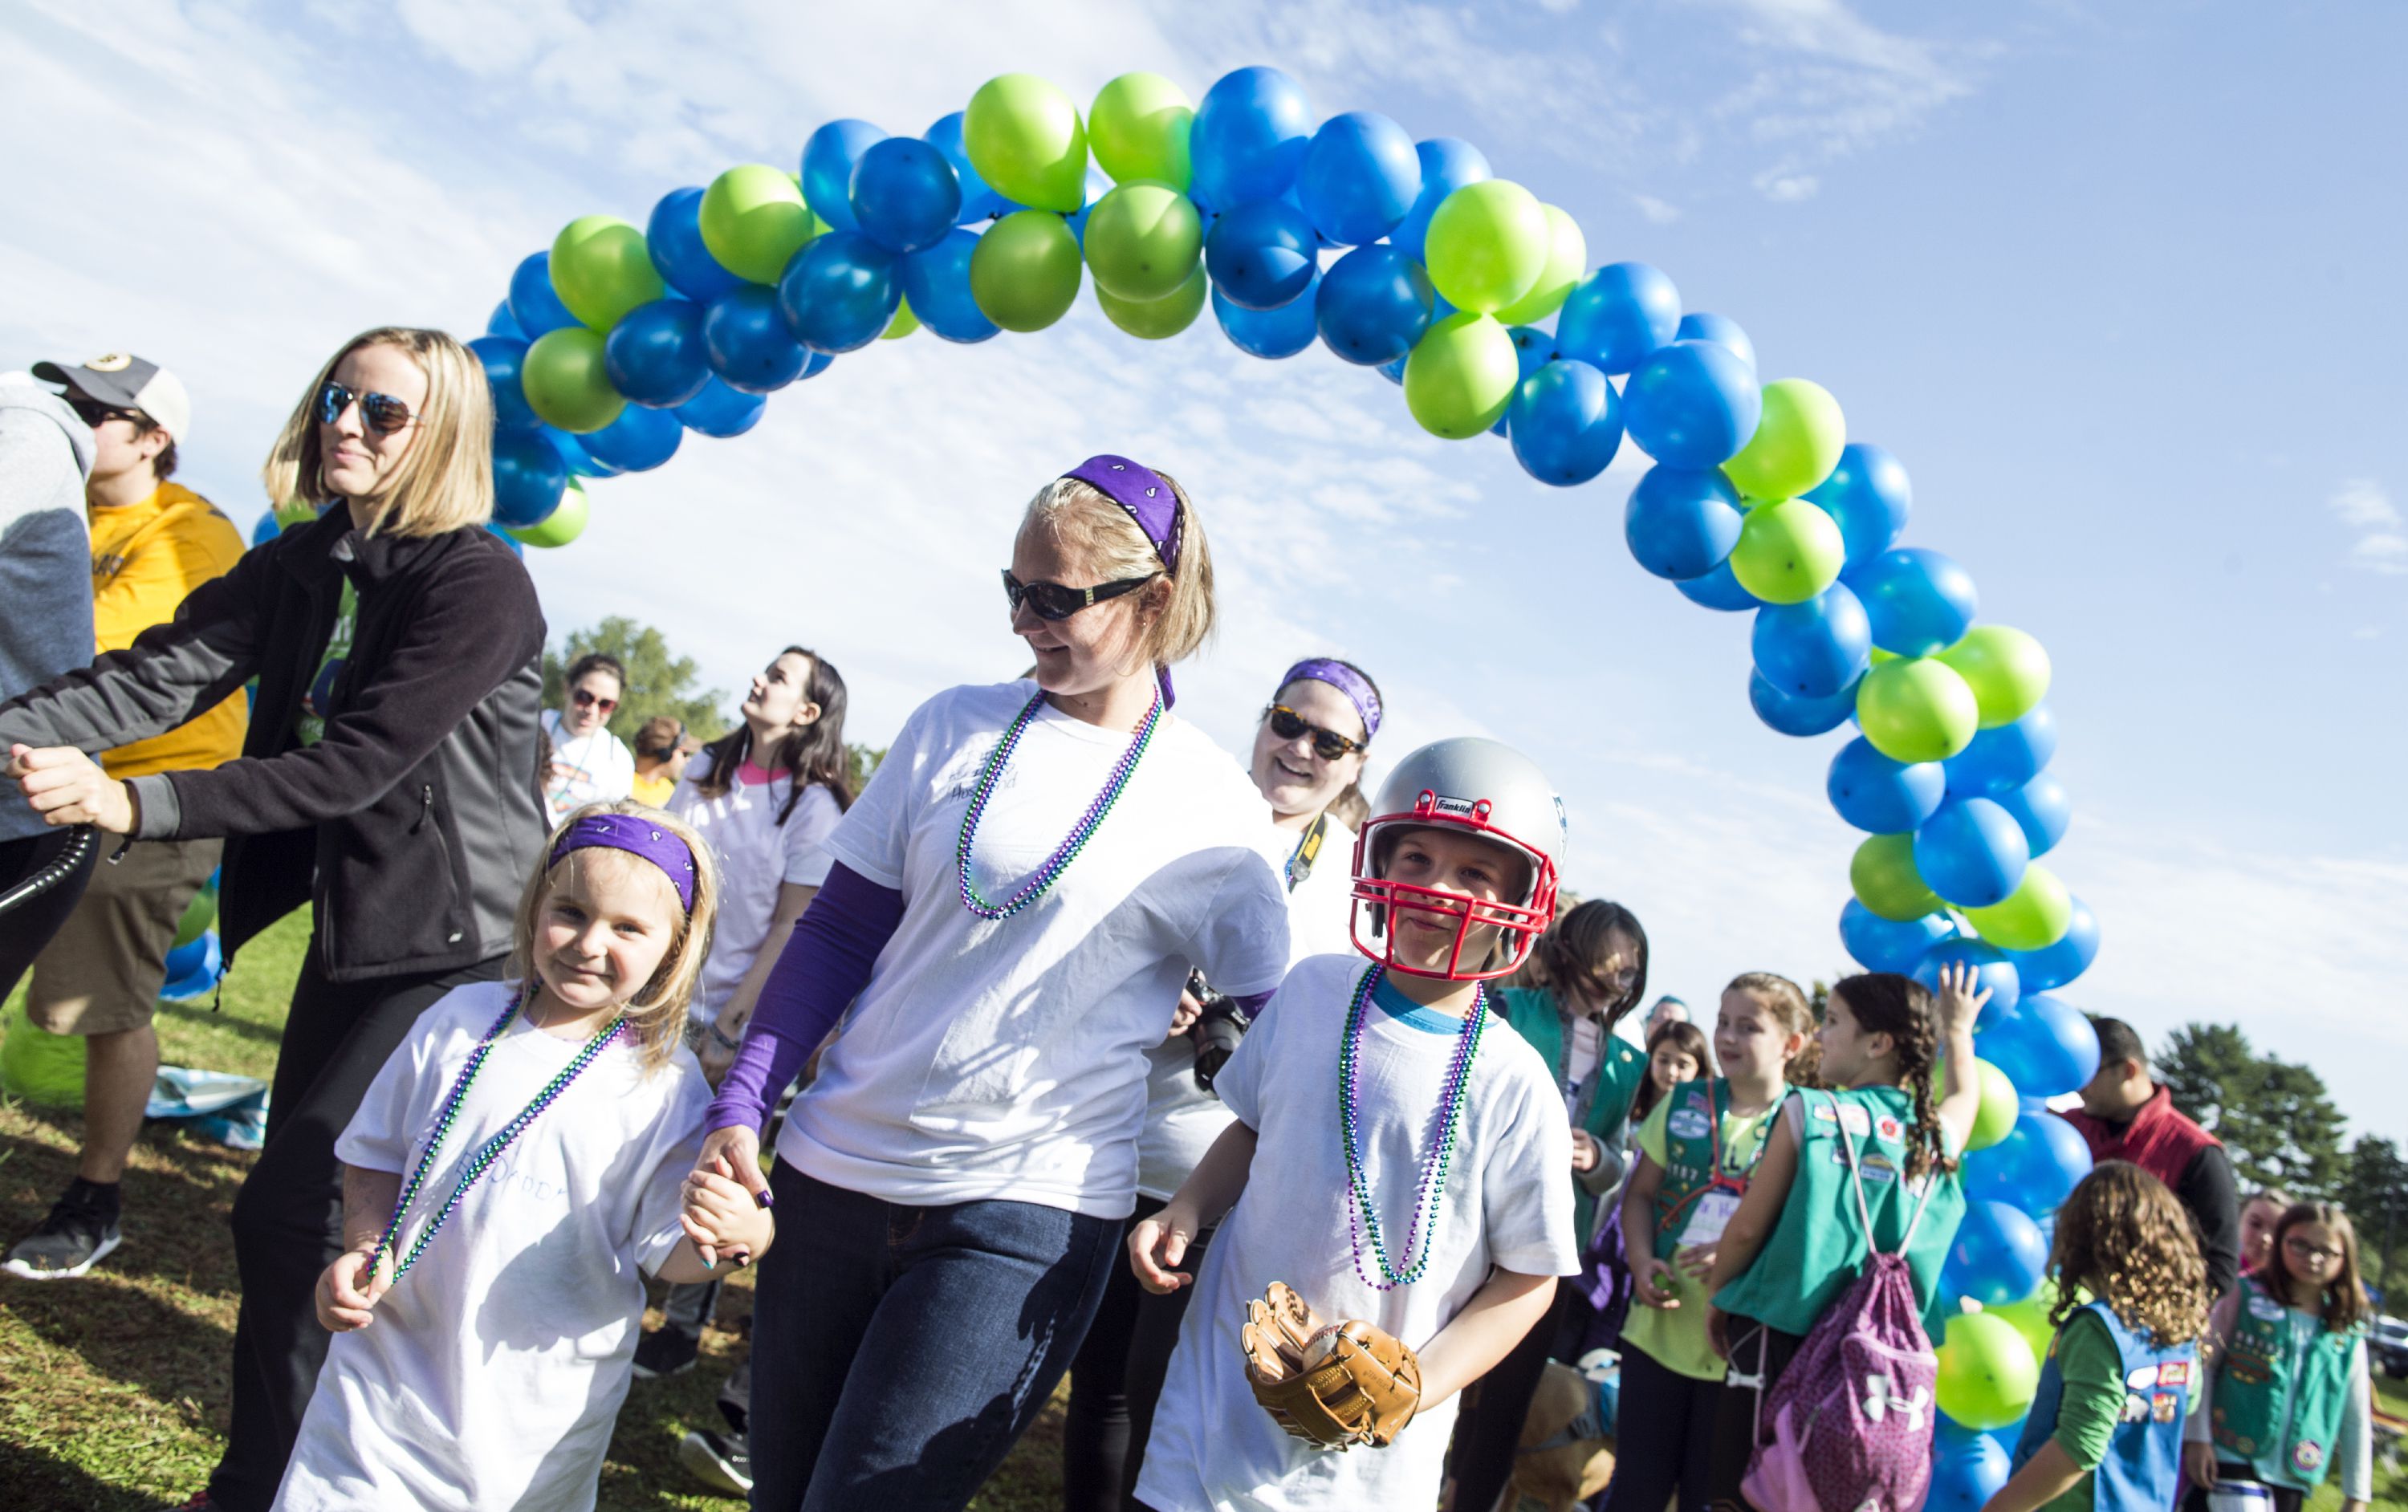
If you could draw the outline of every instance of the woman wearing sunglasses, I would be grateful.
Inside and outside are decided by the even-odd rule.
[[[1100,455],[1041,488],[1026,508],[1002,583],[1012,627],[1035,655],[1033,679],[944,691],[915,710],[825,845],[833,865],[768,979],[711,1113],[701,1165],[774,1194],[781,1236],[757,1279],[751,1424],[755,1508],[874,1506],[882,1512],[962,1508],[1047,1400],[1095,1316],[1136,1195],[1148,1050],[1165,1040],[1191,969],[1243,1000],[1266,999],[1289,963],[1286,893],[1262,847],[1262,801],[1226,753],[1173,713],[1169,668],[1203,642],[1213,620],[1211,554],[1193,508],[1174,481],[1125,458]],[[845,1015],[781,1128],[773,1179],[758,1172],[759,1132],[775,1096]]]
[[[565,681],[564,707],[545,714],[542,728],[552,747],[545,779],[545,799],[552,823],[556,825],[578,808],[593,802],[624,800],[632,795],[636,776],[636,758],[607,726],[624,696],[624,672],[621,662],[606,653],[593,652],[580,657],[569,667]]]
[[[268,497],[321,505],[321,517],[252,550],[127,649],[0,706],[5,769],[45,820],[149,840],[225,836],[220,920],[230,969],[245,942],[295,906],[310,906],[313,929],[274,1072],[267,1141],[233,1206],[242,1292],[235,1340],[232,1425],[225,1455],[194,1507],[259,1512],[272,1502],[328,1341],[311,1301],[318,1275],[339,1250],[340,1171],[333,1148],[375,1074],[423,1009],[459,983],[498,976],[520,889],[547,833],[537,781],[543,622],[532,582],[504,542],[482,528],[491,514],[491,397],[476,358],[442,332],[382,327],[351,339],[316,376],[280,434],[264,472]],[[83,754],[169,731],[254,677],[258,687],[241,758],[215,767],[110,779]]]
[[[1369,810],[1359,788],[1370,740],[1380,727],[1383,703],[1373,680],[1351,663],[1315,656],[1288,668],[1261,714],[1252,752],[1251,777],[1268,812],[1265,838],[1287,895],[1292,963],[1314,954],[1354,954],[1350,936],[1354,835]],[[1148,1293],[1128,1265],[1115,1266],[1096,1320],[1073,1364],[1062,1448],[1066,1512],[1119,1512],[1135,1480],[1192,1289]],[[1138,1205],[1123,1233],[1157,1212],[1173,1195],[1232,1118],[1207,1083],[1245,1029],[1246,1019],[1215,991],[1209,1006],[1184,997],[1175,1034],[1148,1052],[1147,1105],[1139,1147]],[[1183,1262],[1193,1274],[1212,1236],[1210,1230],[1189,1241]]]

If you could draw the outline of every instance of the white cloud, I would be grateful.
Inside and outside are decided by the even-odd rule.
[[[1767,198],[1776,203],[1800,203],[1812,198],[1820,191],[1820,179],[1813,174],[1767,174],[1758,176],[1756,186]]]
[[[1680,220],[1682,212],[1678,207],[1656,196],[1635,193],[1631,197],[1634,205],[1649,223],[1660,225],[1672,223]]]
[[[2328,501],[2329,509],[2354,535],[2348,558],[2355,566],[2386,575],[2408,575],[2408,523],[2383,486],[2373,478],[2346,479]]]

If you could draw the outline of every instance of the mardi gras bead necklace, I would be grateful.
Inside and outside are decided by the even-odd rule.
[[[1457,1039],[1441,1099],[1439,1133],[1424,1160],[1415,1205],[1399,1254],[1410,1262],[1400,1271],[1390,1260],[1371,1195],[1361,1152],[1358,1077],[1361,1039],[1367,1008],[1385,968],[1376,963],[1366,971],[1354,993],[1340,1058],[1340,1108],[1352,1195],[1350,1228],[1355,1270],[1367,1285],[1383,1291],[1417,1281],[1426,1269],[1451,1156],[1458,1134],[1462,1098],[1487,1014],[1484,986],[1479,987]],[[1366,1236],[1380,1278],[1374,1278],[1365,1264]],[[1413,1253],[1417,1237],[1421,1245],[1418,1258]]]
[[[972,880],[972,852],[977,828],[1005,765],[1045,699],[1041,692],[1031,698],[1010,725],[982,768],[957,836],[956,854],[960,893],[964,906],[975,916],[992,920],[1012,917],[1036,903],[1069,865],[1096,832],[1133,776],[1166,708],[1158,688],[1151,706],[1100,792],[1067,837],[1004,904],[990,903],[978,892]]]

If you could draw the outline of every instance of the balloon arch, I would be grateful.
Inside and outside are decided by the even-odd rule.
[[[964,344],[1045,328],[1067,313],[1089,276],[1104,316],[1130,336],[1158,340],[1184,331],[1206,308],[1240,349],[1275,360],[1319,343],[1398,382],[1413,421],[1443,438],[1501,434],[1526,472],[1555,487],[1595,479],[1627,438],[1654,461],[1627,501],[1626,539],[1640,564],[1708,610],[1754,614],[1751,704],[1766,724],[1797,737],[1858,725],[1829,767],[1829,801],[1866,838],[1855,852],[1840,935],[1864,966],[1932,977],[1943,962],[1971,962],[1993,993],[1979,1032],[1985,1101],[1967,1176],[1971,1205],[1943,1284],[1956,1303],[1942,1349],[1942,1406],[1963,1432],[1943,1434],[1935,1498],[1969,1497],[2003,1472],[1998,1431],[2022,1415],[2047,1335],[2044,1227],[2089,1161],[2081,1139],[2040,1101],[2076,1089],[2096,1068],[2096,1043],[2080,1013],[2046,993],[2081,975],[2099,946],[2092,916],[2037,859],[2064,835],[2069,800],[2046,767],[2056,746],[2047,654],[2028,634],[1976,620],[1973,580],[1945,555],[1896,544],[1910,512],[1908,475],[1881,447],[1849,442],[1835,398],[1805,378],[1759,382],[1752,343],[1730,319],[1685,309],[1667,275],[1637,262],[1591,268],[1582,229],[1454,138],[1417,141],[1385,116],[1352,111],[1316,123],[1296,81],[1253,66],[1223,77],[1195,107],[1170,80],[1142,72],[1112,79],[1086,111],[1041,78],[999,76],[917,138],[844,119],[811,134],[796,172],[752,164],[664,196],[643,228],[604,214],[579,218],[518,267],[478,349],[493,384],[497,521],[521,543],[555,548],[575,538],[587,516],[581,478],[661,466],[689,433],[726,438],[754,425],[771,392],[824,372],[837,357],[919,329]]]

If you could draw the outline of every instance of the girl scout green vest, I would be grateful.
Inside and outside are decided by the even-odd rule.
[[[1725,1171],[1719,1138],[1720,1126],[1729,1108],[1729,1083],[1717,1077],[1710,1083],[1695,1080],[1677,1086],[1669,1096],[1672,1104],[1665,1119],[1665,1164],[1655,1204],[1655,1252],[1659,1259],[1670,1260],[1677,1250],[1692,1207],[1718,1185],[1734,1199],[1745,1190],[1746,1174]],[[1759,1157],[1764,1144],[1756,1146]]]
[[[1617,1148],[1647,1064],[1645,1056],[1627,1042],[1609,1033],[1602,1036],[1599,1063],[1574,1098],[1573,1121],[1609,1151]],[[1541,1052],[1560,1088],[1566,1079],[1570,1050],[1565,1010],[1553,991],[1537,988],[1508,988],[1490,992],[1490,1001],[1517,1033]],[[1574,1182],[1575,1234],[1584,1247],[1593,1230],[1595,1197],[1568,1172],[1565,1178]]]
[[[1881,1248],[1895,1250],[1914,1216],[1920,1192],[1904,1176],[1914,1101],[1905,1089],[1873,1088],[1791,1093],[1802,1109],[1797,1174],[1772,1234],[1749,1268],[1714,1295],[1714,1306],[1789,1334],[1805,1335],[1834,1299],[1860,1274],[1870,1252],[1853,1194],[1838,1120],[1845,1119],[1862,1158],[1865,1198]],[[1938,1183],[1906,1253],[1928,1331],[1937,1337],[1942,1322],[1936,1306],[1936,1284],[1965,1208],[1960,1177],[1953,1171],[1932,1173],[1927,1179]]]
[[[2217,1449],[2248,1462],[2263,1475],[2279,1471],[2278,1480],[2313,1488],[2326,1479],[2331,1448],[2338,1435],[2361,1330],[2336,1332],[2320,1325],[2303,1348],[2295,1348],[2289,1309],[2253,1277],[2243,1277],[2232,1334],[2215,1381],[2212,1422]],[[2288,1422],[2281,1419],[2286,1401],[2292,1405]]]

